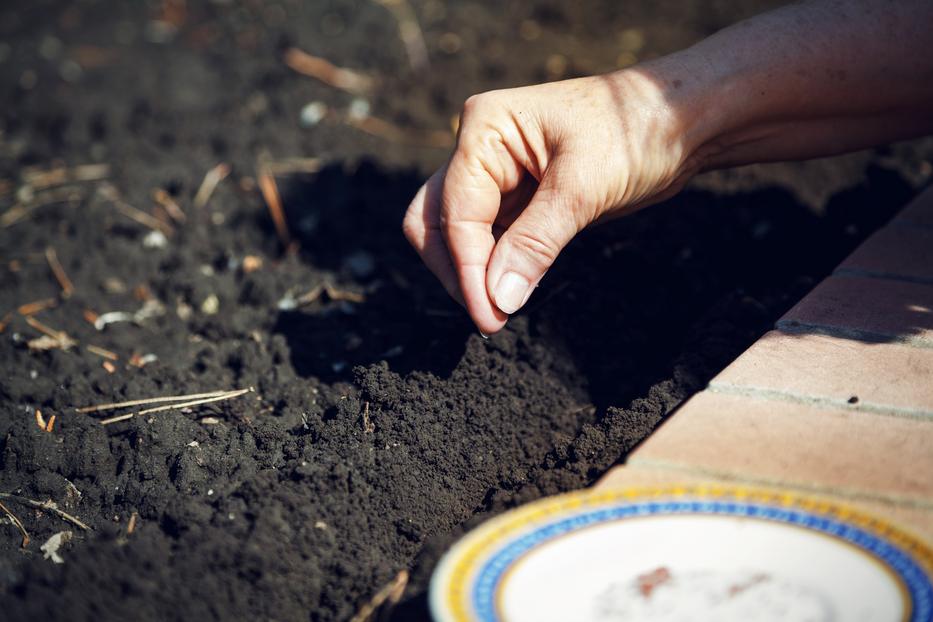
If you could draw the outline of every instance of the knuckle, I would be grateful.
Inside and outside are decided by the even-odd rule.
[[[420,236],[423,231],[424,227],[417,217],[410,210],[405,216],[402,222],[402,231],[408,241],[413,243]]]
[[[456,229],[456,225],[459,221],[456,214],[456,208],[446,201],[445,204],[442,208],[439,218],[439,229],[445,234],[449,234]]]
[[[463,105],[463,113],[464,117],[472,115],[479,109],[485,106],[487,99],[487,93],[480,93],[472,95],[466,99]]]
[[[523,231],[514,233],[508,236],[508,244],[516,251],[524,255],[536,263],[544,266],[548,266],[553,263],[560,251],[560,246],[548,236],[529,231]]]
[[[488,91],[472,95],[467,98],[463,105],[461,119],[462,123],[467,123],[470,119],[487,117],[499,107],[502,101],[498,91]]]

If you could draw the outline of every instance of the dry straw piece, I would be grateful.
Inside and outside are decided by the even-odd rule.
[[[288,229],[280,194],[273,175],[262,166],[258,175],[257,175],[259,186],[265,202],[269,210],[274,223],[277,234],[284,248],[288,249],[291,245],[291,237]]]
[[[414,71],[419,72],[428,68],[429,64],[427,47],[425,43],[422,30],[418,22],[411,4],[406,0],[376,0],[376,2],[389,10],[398,22],[399,34],[405,48],[411,66]]]
[[[231,166],[225,163],[220,163],[215,166],[206,173],[197,191],[193,201],[195,207],[199,209],[205,207],[217,186],[222,181],[231,173]]]
[[[362,95],[368,94],[373,90],[375,83],[374,79],[361,72],[339,67],[324,58],[311,55],[297,48],[293,47],[287,50],[284,56],[284,63],[298,73],[314,78],[329,85],[353,94]]]
[[[142,405],[171,402],[163,405],[111,417],[100,421],[102,425],[109,425],[143,415],[170,410],[182,409],[225,400],[235,398],[254,391],[252,387],[244,389],[217,391],[205,393],[140,399],[117,403],[103,404],[74,409],[79,413],[90,413]]]
[[[59,260],[55,248],[50,246],[46,248],[45,253],[46,258],[54,277],[61,287],[61,297],[67,299],[72,295],[75,289],[73,283],[67,275],[62,265]]]
[[[54,297],[40,300],[21,305],[17,308],[17,312],[24,317],[34,315],[42,311],[56,307],[58,302]]]
[[[383,605],[390,608],[397,604],[400,600],[408,583],[409,577],[408,571],[403,569],[390,581],[377,592],[368,603],[363,605],[351,620],[351,622],[367,622],[372,619],[373,614],[377,612]]]
[[[180,224],[186,221],[186,216],[184,212],[177,203],[167,191],[161,188],[153,189],[153,199],[158,205],[162,207],[172,220]]]
[[[59,509],[56,504],[52,501],[41,502],[16,495],[0,492],[0,499],[6,499],[15,501],[24,505],[51,513],[66,521],[75,525],[84,530],[89,530],[92,528],[76,517]]]
[[[22,523],[1,501],[0,503],[0,508],[20,531],[23,537],[21,547],[26,548],[30,541],[30,537]]]
[[[169,224],[137,208],[130,205],[123,200],[115,187],[109,184],[106,184],[99,187],[98,192],[113,205],[118,212],[130,219],[154,231],[158,231],[167,237],[172,235],[174,231],[173,227]]]

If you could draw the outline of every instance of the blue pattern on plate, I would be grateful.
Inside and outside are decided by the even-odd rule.
[[[516,539],[492,556],[483,566],[477,576],[471,595],[474,612],[481,622],[496,622],[501,619],[496,614],[494,597],[498,585],[508,567],[524,554],[542,543],[564,534],[604,522],[649,515],[692,514],[706,514],[751,517],[796,525],[842,538],[885,562],[904,582],[914,604],[910,622],[928,622],[933,619],[933,587],[931,580],[910,555],[880,537],[852,525],[795,509],[748,503],[699,500],[633,503],[613,506],[584,513],[542,526]]]

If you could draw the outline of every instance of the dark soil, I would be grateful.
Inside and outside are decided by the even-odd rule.
[[[189,3],[178,33],[161,44],[140,3],[33,3],[24,9],[0,8],[0,176],[12,184],[0,197],[4,210],[14,205],[27,167],[110,162],[110,182],[129,203],[153,214],[152,189],[171,192],[189,216],[161,249],[143,245],[149,230],[119,213],[95,183],[78,184],[75,201],[37,208],[26,220],[0,228],[0,314],[28,302],[59,295],[43,252],[53,246],[75,286],[75,295],[34,317],[80,342],[71,350],[32,351],[26,343],[39,335],[16,312],[0,338],[0,491],[56,504],[94,527],[85,533],[49,513],[4,500],[33,537],[27,548],[9,520],[0,529],[0,608],[5,619],[216,619],[345,620],[402,568],[413,577],[393,620],[422,619],[426,583],[439,553],[463,530],[489,514],[534,498],[588,485],[623,457],[669,413],[772,325],[775,319],[911,196],[930,167],[928,142],[797,169],[713,175],[667,204],[584,234],[570,246],[522,313],[489,341],[482,339],[408,248],[398,231],[402,213],[421,180],[444,152],[381,141],[335,122],[299,129],[298,112],[311,99],[344,107],[350,98],[291,72],[279,60],[284,47],[295,44],[345,65],[379,71],[386,84],[371,100],[373,112],[404,126],[442,128],[470,92],[547,79],[546,58],[556,48],[571,58],[566,74],[611,69],[617,56],[617,31],[636,25],[647,34],[646,56],[678,47],[738,17],[728,3],[697,3],[676,13],[650,2],[632,4],[510,3],[508,11],[456,2],[442,14],[436,3],[415,3],[433,59],[429,75],[411,74],[392,19],[376,4]],[[319,156],[331,163],[319,174],[279,178],[299,252],[284,256],[252,178],[257,156]],[[253,386],[256,393],[189,412],[164,412],[108,426],[72,407],[105,402]],[[223,160],[234,168],[203,210],[191,204],[205,171]],[[136,311],[148,302],[151,318],[94,329],[83,312]],[[366,298],[359,304],[325,295],[295,309],[290,301],[325,281]],[[39,545],[60,530],[74,531],[58,565],[44,558]],[[113,350],[119,357],[111,374],[87,344]],[[529,42],[513,35],[528,18],[541,27],[540,37]],[[437,49],[448,30],[461,35],[460,53]],[[57,418],[52,433],[38,429],[34,409]],[[811,200],[829,185],[844,191],[828,202]],[[127,364],[134,353],[158,358],[141,368]],[[262,257],[262,269],[244,271],[245,256]]]

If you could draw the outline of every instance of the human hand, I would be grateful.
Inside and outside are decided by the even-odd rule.
[[[490,334],[502,329],[509,315],[520,309],[565,245],[584,227],[664,199],[677,192],[700,166],[696,151],[702,141],[695,130],[689,106],[678,105],[670,94],[685,86],[681,80],[671,85],[652,70],[625,70],[611,74],[486,93],[470,98],[464,105],[456,148],[447,164],[434,174],[414,197],[403,222],[405,235],[452,297],[464,305],[481,333]]]

